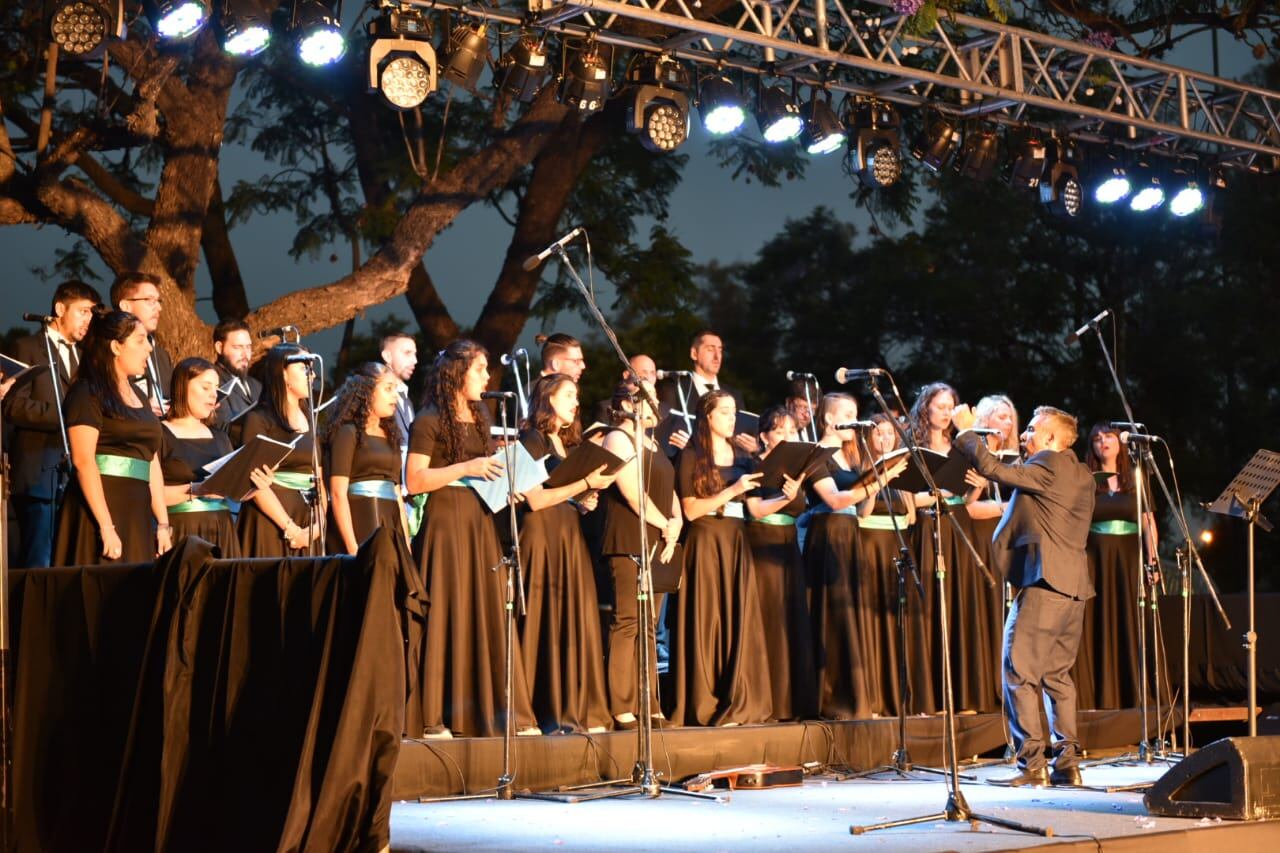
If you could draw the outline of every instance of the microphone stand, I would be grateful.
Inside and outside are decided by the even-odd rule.
[[[312,488],[303,493],[308,506],[309,516],[308,533],[310,537],[307,553],[311,556],[321,556],[327,546],[325,538],[326,530],[325,514],[322,510],[320,498],[321,490],[321,473],[319,439],[317,425],[316,402],[322,391],[318,395],[315,388],[316,370],[314,366],[316,360],[308,360],[305,364],[308,377],[308,423],[312,440],[311,457]],[[323,377],[323,360],[317,353],[316,359],[320,361],[320,376]]]
[[[961,790],[956,741],[955,714],[949,641],[949,627],[945,589],[946,574],[941,539],[942,521],[939,517],[932,534],[938,589],[938,607],[942,657],[944,708],[944,753],[947,764],[947,778],[948,798],[941,812],[867,825],[850,825],[850,833],[856,835],[884,829],[942,821],[953,822],[985,823],[1015,831],[1049,837],[1053,835],[1052,828],[1038,827],[1003,818],[976,813],[971,810]],[[945,515],[940,488],[930,472],[918,445],[905,432],[889,411],[872,375],[870,385],[874,396],[889,418],[904,445],[909,451],[934,496],[940,512]],[[897,399],[902,399],[891,374],[886,369],[885,374]],[[952,519],[957,530],[959,525]]]
[[[53,470],[54,483],[52,504],[55,514],[65,498],[65,493],[71,473],[71,459],[63,405],[63,396],[59,368],[62,360],[55,356],[52,339],[49,334],[49,321],[47,317],[41,324],[46,354],[48,361],[58,423],[58,430],[64,454]],[[51,524],[50,529],[50,555],[56,544],[56,524]]]

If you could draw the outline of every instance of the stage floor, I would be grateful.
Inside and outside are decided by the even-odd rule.
[[[618,799],[567,804],[524,800],[508,802],[487,800],[440,803],[395,803],[391,819],[392,851],[510,851],[514,850],[601,851],[762,851],[794,853],[840,849],[891,851],[998,851],[1055,843],[1055,850],[1149,850],[1167,853],[1228,849],[1233,853],[1272,853],[1280,848],[1280,822],[1244,823],[1148,817],[1140,793],[1076,789],[1013,789],[986,783],[1012,773],[1008,765],[968,770],[978,781],[963,784],[963,793],[974,812],[1052,828],[1052,839],[981,825],[936,821],[854,837],[848,826],[940,812],[946,803],[946,789],[942,781],[837,780],[833,777],[810,777],[801,788],[725,792],[728,802],[718,803],[666,794],[658,800]],[[1096,788],[1150,782],[1166,772],[1166,764],[1130,766],[1099,766],[1085,769],[1085,783]]]

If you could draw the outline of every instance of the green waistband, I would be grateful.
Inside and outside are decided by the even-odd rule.
[[[965,497],[961,495],[952,495],[944,497],[944,502],[949,505],[959,505],[965,503]]]
[[[857,516],[857,509],[855,505],[840,509],[833,509],[825,504],[820,504],[809,510],[813,515],[824,514],[832,514],[853,516]]]
[[[1138,523],[1125,520],[1110,520],[1095,522],[1090,525],[1090,531],[1094,533],[1116,535],[1136,535],[1139,530]]]
[[[762,517],[749,519],[755,523],[766,524],[780,526],[794,526],[796,523],[796,518],[791,515],[783,513],[774,513]]]
[[[898,529],[906,529],[910,523],[909,517],[905,515],[893,515],[895,516],[873,514],[869,516],[863,516],[858,519],[859,526],[865,529],[882,530],[894,530],[894,520]]]
[[[353,495],[377,499],[394,501],[400,498],[399,488],[394,483],[388,480],[369,480],[348,483],[348,492]]]
[[[305,473],[286,471],[276,471],[273,476],[273,483],[282,487],[298,491],[310,490],[313,486],[313,479],[310,473]]]
[[[223,499],[195,498],[168,508],[168,514],[183,513],[229,511],[230,507],[227,501]]]
[[[150,481],[150,461],[115,455],[99,454],[94,457],[100,474],[107,476],[121,477],[144,481]]]

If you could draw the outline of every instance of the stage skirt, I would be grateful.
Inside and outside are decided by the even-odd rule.
[[[74,474],[70,479],[59,515],[53,553],[53,566],[83,566],[110,563],[140,563],[153,561],[156,553],[156,530],[151,510],[151,497],[149,481],[125,476],[112,476],[104,474],[101,478],[104,498],[122,545],[122,556],[117,560],[109,560],[103,556],[100,531]]]

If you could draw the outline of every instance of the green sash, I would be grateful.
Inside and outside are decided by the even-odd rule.
[[[310,473],[304,473],[285,471],[276,471],[273,476],[273,483],[282,487],[298,491],[305,491],[313,488],[313,479]]]
[[[168,508],[168,514],[183,513],[229,511],[230,507],[227,501],[223,499],[195,498]]]
[[[897,515],[893,516],[872,514],[874,515],[859,517],[858,521],[860,528],[876,530],[894,530],[894,519],[898,529],[905,530],[910,524],[909,517],[905,515]]]
[[[794,526],[796,523],[796,517],[783,513],[774,513],[763,517],[749,519],[755,523],[766,524],[780,526]]]
[[[95,459],[100,475],[129,478],[146,482],[150,480],[150,461],[122,456],[103,454],[97,454]]]
[[[1113,535],[1134,535],[1138,533],[1139,528],[1137,523],[1125,520],[1111,520],[1095,522],[1090,525],[1090,531],[1094,533]]]

